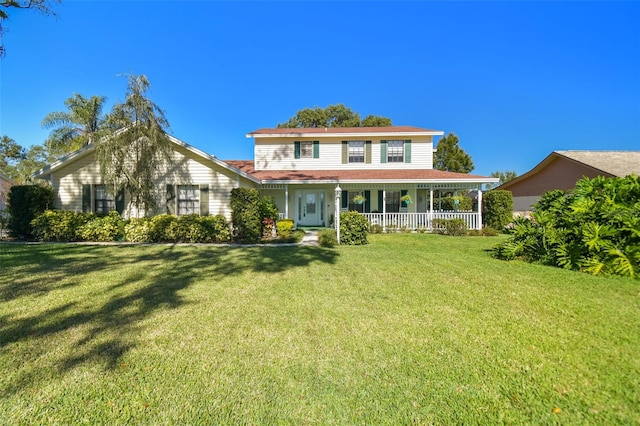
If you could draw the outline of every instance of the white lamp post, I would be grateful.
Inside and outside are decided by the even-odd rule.
[[[335,190],[335,198],[334,202],[335,206],[335,219],[336,231],[337,243],[340,244],[340,220],[341,198],[341,194],[342,190],[337,183]]]

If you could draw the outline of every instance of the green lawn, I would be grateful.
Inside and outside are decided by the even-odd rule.
[[[229,247],[34,245],[0,244],[0,424],[486,424],[490,423],[635,424],[640,423],[640,287],[637,281],[621,278],[608,279],[535,265],[494,260],[486,252],[498,238],[454,238],[433,234],[372,235],[368,246],[327,249],[315,247]]]

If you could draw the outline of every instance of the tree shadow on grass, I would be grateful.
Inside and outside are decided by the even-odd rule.
[[[47,377],[61,375],[87,362],[105,369],[119,368],[122,357],[141,343],[140,336],[146,326],[143,321],[161,310],[174,310],[187,302],[181,292],[196,282],[214,282],[231,275],[247,272],[275,273],[294,268],[302,268],[314,263],[332,265],[337,260],[338,252],[322,248],[306,246],[284,247],[141,246],[115,247],[69,245],[57,244],[0,248],[0,261],[6,273],[0,280],[0,298],[4,305],[0,313],[0,350],[5,351],[9,348],[18,358],[24,350],[30,360],[40,357],[46,359],[13,372],[0,388],[0,394],[15,394],[26,388],[38,386]],[[38,374],[40,368],[54,370],[49,374]],[[30,307],[26,315],[21,302]]]

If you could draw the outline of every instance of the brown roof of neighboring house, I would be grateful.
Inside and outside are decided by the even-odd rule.
[[[255,171],[253,160],[227,160],[226,163],[248,174],[261,181],[302,181],[306,182],[315,181],[434,181],[457,180],[479,180],[486,181],[487,177],[476,175],[450,172],[432,169],[419,169],[395,170],[389,169],[379,170],[307,170],[277,171],[269,170]]]
[[[247,137],[262,136],[298,136],[307,134],[312,135],[327,134],[325,135],[358,134],[433,134],[439,135],[444,133],[441,131],[421,128],[410,126],[389,126],[385,127],[328,127],[306,128],[264,128],[256,130],[247,134]]]
[[[594,151],[580,150],[572,151],[554,151],[555,153],[579,162],[614,176],[623,177],[632,174],[640,175],[640,151]]]
[[[564,159],[578,163],[591,168],[605,176],[614,176],[623,177],[632,174],[640,175],[640,151],[620,151],[588,150],[563,150],[559,151],[554,151],[546,157],[531,170],[501,185],[497,189],[503,189],[507,190],[517,183],[522,181],[542,171],[553,162],[559,159]]]

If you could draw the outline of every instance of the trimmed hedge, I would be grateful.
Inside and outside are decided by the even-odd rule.
[[[460,211],[472,211],[472,201],[471,197],[465,196],[450,196],[448,197],[443,197],[440,201],[440,206],[442,210],[449,211],[457,210]],[[456,207],[455,203],[456,199],[458,201],[458,205]],[[434,204],[436,201],[434,199]]]
[[[467,228],[465,220],[460,218],[456,218],[452,219],[433,219],[433,229],[435,233],[443,234],[454,236],[463,236],[467,234]]]
[[[10,188],[7,201],[7,211],[9,214],[9,219],[7,225],[10,235],[21,238],[30,238],[34,237],[31,225],[31,221],[44,211],[52,207],[54,199],[53,190],[49,187],[37,185],[17,185]]]
[[[483,223],[487,226],[499,230],[503,230],[506,225],[512,223],[513,219],[513,197],[511,192],[506,190],[491,190],[484,195],[483,204]]]
[[[361,245],[368,244],[368,239],[367,239],[369,228],[369,224],[366,217],[354,211],[349,211],[340,213],[340,243],[348,245]]]
[[[57,210],[47,210],[34,219],[31,224],[36,239],[40,241],[59,241],[63,242],[78,241],[124,241],[145,243],[158,242],[217,243],[225,243],[231,241],[231,229],[225,217],[221,215],[213,216],[199,216],[195,215],[175,216],[164,214],[149,218],[136,218],[124,221],[117,212],[113,211],[105,215],[98,215],[91,213],[80,213]]]

